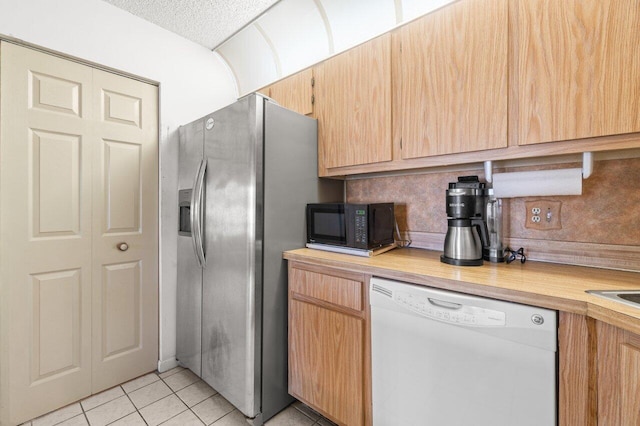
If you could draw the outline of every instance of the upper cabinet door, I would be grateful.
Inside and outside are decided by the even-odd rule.
[[[267,87],[261,91],[274,100],[280,105],[284,107],[305,115],[313,113],[313,93],[312,89],[313,75],[312,68],[308,68],[293,75],[277,82]]]
[[[462,0],[404,26],[399,30],[400,46],[398,75],[394,82],[401,92],[394,106],[396,121],[401,128],[403,159],[507,147],[507,109],[508,5],[506,0],[489,1],[477,0]]]
[[[326,175],[326,169],[390,161],[392,157],[391,126],[391,41],[390,34],[386,34],[341,54],[322,63],[316,68],[315,100],[316,116],[319,122],[319,175]]]
[[[518,24],[513,26],[513,36],[516,40],[516,95],[518,114],[518,143],[522,145],[636,132],[640,132],[640,56],[637,49],[640,44],[640,5],[637,0],[518,0]]]

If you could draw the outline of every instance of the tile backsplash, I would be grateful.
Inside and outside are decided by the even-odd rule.
[[[630,246],[640,246],[640,158],[596,161],[592,177],[583,181],[583,195],[577,196],[529,197],[505,199],[503,206],[505,238],[524,240]],[[482,169],[476,171],[446,172],[377,177],[347,181],[347,202],[381,202],[390,201],[396,203],[396,212],[399,228],[403,231],[436,234],[446,234],[445,191],[449,182],[455,182],[458,176],[476,174],[484,180]],[[533,230],[525,227],[526,213],[525,202],[539,199],[561,201],[561,229],[551,230]],[[581,164],[561,164],[551,166],[518,168],[517,171],[573,167],[581,167]],[[495,169],[494,172],[516,171],[514,169]]]

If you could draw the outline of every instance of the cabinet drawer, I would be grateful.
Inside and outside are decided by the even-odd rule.
[[[363,277],[358,278],[354,273],[352,279],[331,275],[325,269],[322,273],[294,267],[290,269],[289,284],[289,288],[291,292],[310,297],[319,300],[359,311],[363,311],[364,307],[363,289],[364,283]]]

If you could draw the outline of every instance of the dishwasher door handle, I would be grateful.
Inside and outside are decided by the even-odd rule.
[[[462,308],[463,306],[462,304],[454,303],[432,298],[428,298],[428,300],[432,305],[448,309],[457,310]]]

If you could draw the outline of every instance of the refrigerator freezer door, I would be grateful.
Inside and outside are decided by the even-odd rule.
[[[180,364],[201,376],[201,317],[202,295],[202,270],[199,266],[190,233],[184,233],[178,235],[177,254],[178,258],[177,265],[177,311],[176,356]],[[203,121],[199,120],[181,127],[180,131],[179,152],[179,176],[178,187],[180,191],[193,188],[199,165],[203,157],[203,136],[204,126]],[[181,200],[184,204],[190,197],[186,200]]]
[[[212,114],[214,126],[205,132],[205,157],[208,163],[207,168],[205,194],[204,238],[207,263],[203,273],[202,326],[202,378],[248,417],[255,417],[260,411],[260,346],[262,230],[262,193],[262,98],[250,96]]]

